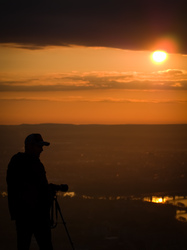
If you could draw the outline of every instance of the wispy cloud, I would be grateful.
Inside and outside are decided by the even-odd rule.
[[[40,76],[33,78],[20,77],[16,78],[5,74],[0,77],[0,92],[21,92],[19,91],[25,92],[34,91],[32,92],[51,91],[68,91],[91,90],[107,90],[111,89],[144,90],[170,90],[174,89],[187,90],[187,72],[183,70],[173,69],[168,69],[168,70],[149,73],[146,74],[141,72],[88,72],[82,73],[76,72],[60,74],[53,74]]]
[[[14,98],[10,97],[4,97],[0,98],[0,102],[4,101],[15,102],[13,103],[20,102],[32,102],[36,103],[36,102],[40,103],[42,102],[47,103],[51,102],[68,103],[74,102],[74,103],[78,102],[87,103],[119,103],[134,104],[132,103],[147,104],[151,103],[154,104],[181,104],[187,104],[187,98],[185,99],[162,99],[158,98],[150,99],[152,98],[147,99],[123,98],[115,98],[111,97],[105,98],[107,97],[96,98],[94,97],[90,98],[86,98],[82,96],[77,97],[77,96],[71,97],[73,96],[69,96],[67,97],[47,97],[49,98],[43,97],[27,97],[29,98],[18,97]]]

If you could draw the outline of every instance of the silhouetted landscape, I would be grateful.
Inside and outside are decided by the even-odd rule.
[[[76,125],[42,124],[39,125],[0,126],[1,143],[0,148],[1,175],[0,190],[2,194],[0,198],[1,206],[1,235],[0,246],[2,250],[15,249],[16,243],[15,227],[9,216],[6,193],[6,170],[10,158],[19,151],[24,151],[24,139],[28,134],[37,132],[42,134],[43,138],[51,143],[50,147],[45,147],[41,158],[46,170],[48,181],[56,184],[67,183],[69,187],[69,193],[72,197],[59,194],[58,199],[70,233],[76,249],[99,249],[104,250],[109,249],[143,249],[179,249],[187,249],[187,222],[181,213],[181,220],[176,220],[176,206],[169,204],[160,204],[144,201],[144,197],[151,197],[155,196],[162,197],[187,197],[187,125]],[[54,250],[71,249],[63,225],[59,224],[53,231],[53,240]],[[30,250],[38,249],[34,239]],[[183,210],[187,210],[184,205]]]

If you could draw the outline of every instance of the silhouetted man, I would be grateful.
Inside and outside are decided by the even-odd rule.
[[[25,153],[18,153],[13,156],[8,166],[7,174],[8,196],[9,209],[11,217],[11,219],[16,221],[17,239],[17,246],[18,250],[29,250],[32,235],[34,235],[39,246],[40,250],[53,250],[51,239],[50,216],[50,207],[51,199],[48,182],[46,177],[46,173],[44,167],[39,158],[44,146],[49,146],[50,143],[43,141],[43,140],[40,134],[30,134],[25,140]]]

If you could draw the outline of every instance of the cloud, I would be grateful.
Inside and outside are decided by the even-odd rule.
[[[177,69],[167,69],[169,70],[159,71],[158,70],[157,74],[169,76],[181,76],[186,74],[186,71]]]
[[[29,1],[8,0],[0,2],[0,15],[1,19],[0,26],[0,43],[18,44],[20,47],[30,49],[41,49],[42,47],[54,45],[61,46],[69,46],[73,44],[77,45],[113,47],[118,48],[134,50],[152,50],[158,46],[162,49],[166,49],[170,51],[177,48],[180,53],[187,54],[187,46],[186,42],[187,38],[186,25],[187,21],[186,8],[186,0],[180,0],[177,1],[161,0],[150,1],[146,0],[133,0],[129,1],[119,0],[74,0],[62,1],[58,0],[52,1]]]
[[[181,83],[175,83],[171,86],[178,88],[182,87]]]
[[[80,73],[72,72],[74,73],[55,74],[40,76],[36,78],[22,78],[15,80],[11,79],[9,75],[3,75],[0,79],[0,92],[27,92],[56,91],[70,91],[93,90],[108,90],[115,89],[138,90],[170,90],[174,89],[187,90],[187,72],[179,70],[171,69],[173,70],[160,71],[151,73],[127,72],[90,72]]]
[[[155,104],[175,104],[173,103],[187,104],[187,99],[160,99],[162,98],[154,99],[148,99],[122,98],[116,98],[112,97],[104,98],[103,97],[97,98],[93,97],[88,99],[89,98],[81,97],[74,96],[70,96],[66,97],[60,97],[62,98],[56,97],[57,98],[51,97],[46,98],[40,97],[25,97],[27,98],[20,97],[14,98],[8,97],[4,97],[0,98],[0,102],[19,102],[23,103],[28,102],[39,103],[43,102],[45,103],[49,102],[66,103],[70,103],[74,102],[74,103],[78,102],[87,103],[115,103],[134,104],[132,103],[146,104],[150,103]]]

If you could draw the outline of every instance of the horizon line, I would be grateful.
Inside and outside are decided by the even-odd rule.
[[[144,126],[142,125],[148,126],[152,126],[159,125],[163,126],[164,125],[187,125],[187,123],[118,123],[107,123],[109,124],[101,123],[79,123],[81,124],[77,123],[22,123],[20,124],[0,124],[0,126],[29,126],[52,125],[63,125],[80,126],[124,126],[129,125],[134,126],[139,125]]]

